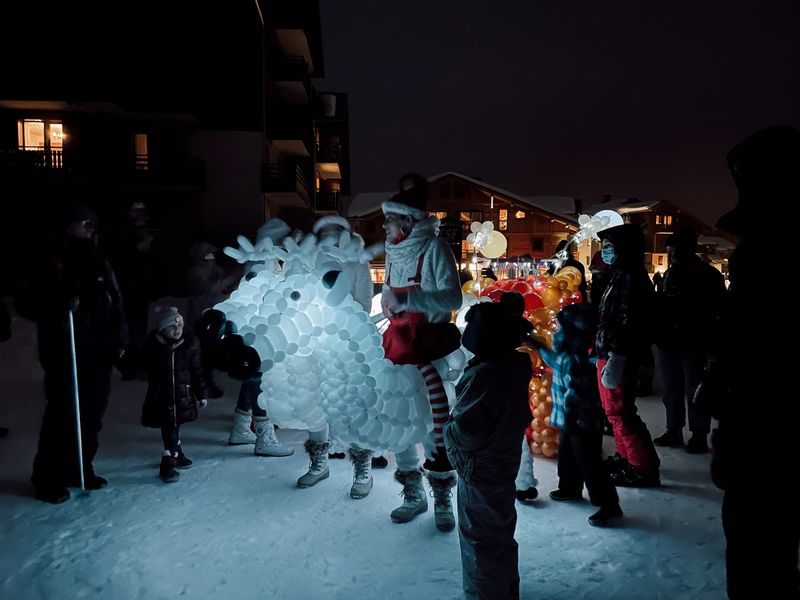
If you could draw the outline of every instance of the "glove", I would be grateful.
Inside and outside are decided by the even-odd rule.
[[[208,400],[204,398],[203,398],[198,401],[199,408],[202,409],[206,407],[208,403]]]
[[[607,389],[613,389],[617,388],[622,380],[626,358],[623,356],[610,352],[609,357],[603,368],[601,375],[601,384]]]

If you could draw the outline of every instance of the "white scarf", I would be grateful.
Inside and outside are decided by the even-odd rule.
[[[439,229],[440,222],[438,218],[434,216],[430,216],[424,220],[420,221],[415,224],[408,237],[396,244],[392,244],[387,240],[385,246],[386,250],[386,254],[391,263],[401,265],[405,264],[409,261],[418,259],[427,249],[428,245],[437,237]]]

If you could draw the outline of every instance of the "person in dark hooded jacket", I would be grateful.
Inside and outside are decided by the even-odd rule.
[[[61,222],[65,225],[54,252],[42,258],[33,281],[16,298],[17,313],[24,317],[36,321],[39,359],[44,372],[44,384],[47,403],[42,421],[38,448],[33,467],[32,481],[38,499],[52,503],[64,502],[71,497],[67,487],[79,487],[81,478],[74,409],[73,368],[68,322],[70,311],[73,315],[75,352],[79,395],[84,481],[86,489],[95,490],[107,486],[107,480],[95,474],[92,463],[99,447],[98,437],[109,398],[111,370],[122,354],[128,339],[121,294],[112,268],[97,250],[97,215],[87,207],[79,206],[67,208]]]
[[[204,379],[199,347],[194,338],[188,333],[184,334],[184,320],[175,306],[158,309],[157,316],[158,320],[157,327],[149,335],[145,344],[144,354],[148,377],[148,387],[142,413],[142,424],[147,427],[160,428],[164,447],[158,476],[165,482],[175,482],[179,476],[175,468],[188,469],[193,463],[184,453],[180,440],[180,425],[198,419],[198,409],[207,406],[207,385]]]
[[[456,388],[457,402],[444,429],[445,442],[448,456],[459,476],[457,492],[463,585],[467,598],[519,598],[518,545],[514,538],[516,524],[515,481],[520,464],[522,440],[530,418],[528,387],[532,374],[531,362],[527,354],[515,352],[520,340],[519,320],[505,304],[481,303],[471,308],[466,317],[468,323],[463,336],[463,345],[474,354]]]
[[[794,310],[779,303],[771,304],[764,314],[763,326],[748,327],[748,316],[764,305],[764,287],[792,276],[785,262],[774,257],[790,256],[794,239],[788,235],[775,235],[775,213],[767,207],[793,207],[800,201],[800,129],[777,125],[754,133],[731,150],[726,159],[738,192],[738,205],[720,218],[717,227],[741,238],[729,260],[730,282],[728,301],[722,312],[721,327],[707,371],[695,396],[696,409],[706,411],[718,420],[718,428],[711,433],[712,452],[711,475],[716,486],[724,490],[722,523],[726,541],[727,590],[730,599],[800,599],[800,572],[798,571],[798,555],[800,549],[800,485],[797,484],[800,439],[796,433],[800,418],[796,390],[797,357],[795,352],[778,350],[796,340]],[[754,428],[763,428],[765,436],[761,444],[752,440]],[[762,317],[749,321],[762,325]]]
[[[671,236],[666,243],[670,263],[656,297],[658,331],[656,341],[664,392],[663,402],[666,409],[667,431],[653,442],[658,446],[683,447],[683,429],[686,422],[688,403],[688,418],[691,437],[686,446],[686,451],[695,454],[708,452],[707,437],[710,431],[710,416],[695,411],[691,401],[701,380],[706,358],[724,300],[725,290],[723,278],[720,272],[700,259],[696,254],[697,236],[693,229],[684,226]]]
[[[613,429],[619,459],[612,475],[615,484],[620,486],[649,487],[660,485],[660,462],[647,427],[638,414],[635,403],[637,382],[643,356],[651,345],[650,324],[654,291],[643,262],[644,237],[640,227],[634,224],[623,224],[599,232],[603,260],[608,266],[608,272],[599,306],[599,317],[595,348],[597,356],[597,372],[602,403]]]

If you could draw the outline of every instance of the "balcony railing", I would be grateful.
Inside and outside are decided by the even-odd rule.
[[[262,165],[262,190],[266,193],[290,193],[294,192],[308,198],[309,185],[300,163],[270,163]]]
[[[139,185],[146,187],[158,187],[203,189],[205,185],[205,163],[194,157],[177,155],[157,157],[140,155],[131,156],[85,156],[77,157],[68,151],[56,150],[25,150],[17,148],[0,148],[0,176],[22,179],[30,178],[31,181],[56,178],[74,178],[86,181],[106,182],[110,184]]]
[[[18,175],[32,174],[41,174],[47,172],[55,172],[57,173],[65,168],[65,159],[63,150],[35,150],[16,148],[0,149],[0,172],[10,173]]]
[[[340,192],[335,190],[321,190],[316,192],[316,203],[315,210],[318,212],[339,212],[340,204]]]
[[[327,162],[338,163],[342,156],[342,143],[321,143],[317,145],[316,152],[316,162]]]

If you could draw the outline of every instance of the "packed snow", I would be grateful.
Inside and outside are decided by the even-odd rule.
[[[289,458],[255,458],[251,446],[227,446],[238,383],[220,376],[227,394],[202,411],[199,420],[182,428],[183,445],[195,464],[176,484],[163,484],[157,477],[161,449],[160,432],[138,425],[146,383],[120,381],[116,373],[95,470],[110,480],[110,487],[83,495],[76,489],[68,502],[55,506],[33,500],[29,479],[44,402],[33,324],[15,318],[13,339],[0,347],[0,425],[10,427],[11,435],[0,440],[0,597],[26,599],[102,598],[115,600],[176,598],[273,599],[454,599],[462,597],[458,534],[436,531],[431,510],[407,525],[392,524],[388,513],[400,503],[391,456],[389,469],[374,471],[375,485],[368,499],[350,500],[351,469],[348,461],[331,461],[331,478],[305,491],[294,486],[298,476],[305,472],[304,431],[280,430],[278,437],[296,449]],[[722,494],[708,480],[708,456],[693,456],[677,449],[662,449],[662,489],[619,489],[625,518],[619,528],[599,529],[588,526],[589,503],[555,503],[546,497],[556,484],[556,461],[535,459],[541,497],[531,505],[517,505],[522,599],[660,598],[713,600],[724,597],[724,540],[719,512]],[[641,398],[639,406],[654,436],[664,432],[664,410],[659,397]],[[613,451],[613,439],[606,437],[606,451]]]

